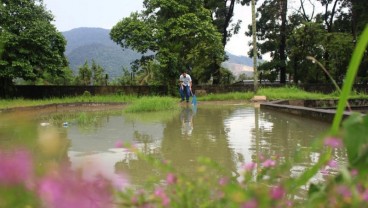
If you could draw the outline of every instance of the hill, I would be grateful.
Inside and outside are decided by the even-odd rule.
[[[110,30],[99,28],[77,28],[66,32],[62,32],[67,42],[65,54],[69,62],[70,67],[76,74],[79,67],[83,65],[87,60],[89,65],[91,65],[93,59],[98,64],[103,67],[108,74],[111,79],[121,76],[123,67],[130,69],[130,63],[135,60],[140,58],[142,55],[130,49],[124,49],[115,43],[111,40],[109,34]]]
[[[69,66],[76,74],[79,67],[83,65],[87,60],[90,66],[93,58],[97,64],[103,67],[111,79],[121,76],[123,67],[124,68],[130,69],[130,63],[135,60],[140,58],[143,55],[130,49],[124,49],[111,40],[109,34],[110,30],[99,28],[77,28],[62,33],[67,41],[65,54],[69,61]],[[230,53],[227,53],[229,60],[223,63],[224,67],[228,68],[237,76],[242,73],[246,73],[248,76],[252,74],[251,72],[252,61],[250,58],[243,56],[237,56]]]

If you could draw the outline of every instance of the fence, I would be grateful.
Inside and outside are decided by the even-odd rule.
[[[150,95],[168,95],[169,91],[167,86],[45,86],[23,85],[18,85],[13,87],[12,97],[19,97],[37,99],[41,98],[60,97],[84,95],[83,94],[86,90],[93,95],[120,94]],[[209,93],[245,92],[249,91],[253,91],[253,84],[237,84],[235,85],[200,85],[192,87],[194,91]],[[321,84],[309,84],[307,85],[299,85],[300,88],[310,92],[330,93],[336,90],[333,85]],[[354,85],[354,91],[359,92],[368,93],[368,89],[366,85]],[[280,84],[263,84],[258,87],[281,87],[286,85]],[[5,95],[0,95],[0,97],[5,97]]]

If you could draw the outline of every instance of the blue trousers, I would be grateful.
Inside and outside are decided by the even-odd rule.
[[[183,87],[179,87],[179,92],[181,97],[181,101],[182,100],[186,99],[186,101],[189,101],[190,93],[190,87],[188,86],[181,86]]]

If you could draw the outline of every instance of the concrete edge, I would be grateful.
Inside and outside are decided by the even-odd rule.
[[[283,104],[287,101],[285,100],[277,100],[279,101],[274,101],[260,104],[260,108],[267,109],[275,110],[281,112],[289,113],[294,115],[312,118],[324,121],[331,122],[332,122],[336,113],[336,110],[328,109],[321,109],[313,108]],[[355,112],[350,112],[346,111],[342,117],[346,118]]]

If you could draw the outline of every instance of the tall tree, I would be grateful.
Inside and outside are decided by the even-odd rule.
[[[333,29],[334,19],[336,15],[338,8],[338,4],[342,2],[342,0],[316,0],[319,1],[324,8],[324,13],[322,14],[324,23],[326,27],[327,32],[333,32]],[[332,8],[329,7],[332,6]]]
[[[291,32],[293,33],[289,35],[288,42],[289,50],[288,48],[290,62],[289,63],[289,67],[293,69],[292,74],[294,82],[297,83],[300,81],[303,83],[317,83],[321,81],[322,70],[318,68],[317,64],[312,64],[305,58],[308,56],[312,56],[319,60],[323,57],[324,50],[323,49],[323,40],[327,33],[324,29],[322,25],[317,23],[311,22],[305,22]]]
[[[238,33],[240,28],[241,20],[236,20],[235,24],[234,22],[233,24],[233,19],[235,6],[240,4],[240,0],[205,0],[204,3],[204,7],[209,10],[211,11],[211,17],[214,24],[218,30],[222,35],[222,43],[224,47],[225,47],[228,41],[229,41],[233,34],[237,34]]]
[[[54,25],[52,25],[53,17],[51,13],[46,10],[42,0],[0,0],[1,7],[0,8],[0,34],[4,40],[4,49],[0,63],[0,89],[8,88],[14,78],[21,78],[25,80],[35,80],[39,77],[46,71],[55,76],[60,76],[63,72],[63,68],[68,65],[64,54],[66,42],[61,33],[57,31]]]
[[[260,7],[259,6],[258,11],[261,16],[257,21],[257,35],[260,42],[258,45],[261,54],[269,53],[272,59],[271,61],[272,63],[268,65],[276,68],[280,75],[280,83],[286,83],[286,62],[287,58],[286,49],[286,38],[289,32],[287,25],[287,0],[279,0],[275,1],[271,0],[264,0]],[[248,26],[249,30],[246,34],[248,36],[252,36],[252,25]],[[270,68],[266,70],[272,70],[275,68]]]
[[[256,28],[256,4],[255,0],[252,0],[252,27],[253,53],[253,62],[254,80],[254,93],[257,93],[258,89],[258,77],[257,64],[258,54],[257,45]]]
[[[211,11],[211,15],[212,21],[215,26],[222,36],[222,44],[224,49],[227,43],[233,35],[238,33],[240,28],[241,20],[236,20],[236,22],[233,22],[234,10],[236,5],[240,5],[240,0],[204,0],[204,7]],[[213,68],[211,73],[213,76],[213,84],[219,84],[221,79],[222,74],[220,69],[220,65],[216,62],[209,67]]]
[[[89,66],[87,61],[85,61],[84,65],[80,67],[79,66],[78,72],[78,76],[77,76],[75,81],[77,85],[81,85],[86,86],[91,85],[92,76],[92,72]]]
[[[100,86],[105,84],[106,80],[105,79],[105,71],[101,66],[96,63],[94,59],[92,59],[92,63],[91,67],[92,77],[93,85],[100,85]]]
[[[112,40],[124,47],[128,46],[139,52],[144,53],[150,50],[156,54],[154,57],[160,65],[160,78],[163,84],[168,84],[175,87],[180,71],[189,66],[194,67],[192,72],[194,80],[210,78],[207,70],[211,64],[216,63],[221,64],[224,54],[223,47],[221,43],[221,35],[214,26],[209,15],[209,11],[203,7],[203,2],[194,0],[144,0],[144,4],[145,10],[140,13],[133,13],[128,17],[124,18],[113,27],[110,34]]]

